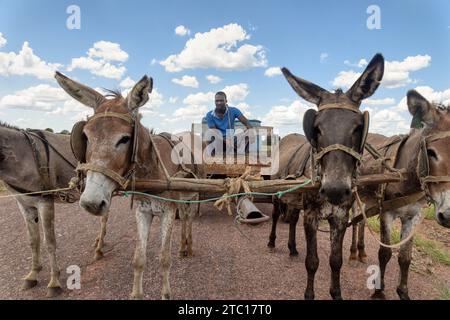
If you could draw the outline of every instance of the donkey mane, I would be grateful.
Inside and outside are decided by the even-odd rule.
[[[22,130],[19,127],[12,125],[2,121],[0,121],[0,127],[9,128],[7,129]]]
[[[104,95],[107,98],[113,98],[113,100],[119,100],[124,99],[124,98],[120,90],[119,89],[115,89],[113,90],[102,88],[108,93]]]

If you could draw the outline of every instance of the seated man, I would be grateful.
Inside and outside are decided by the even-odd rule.
[[[223,139],[223,149],[226,150],[226,143],[227,139],[232,141],[233,146],[235,151],[238,146],[235,146],[236,142],[236,137],[232,136],[227,136],[227,130],[234,129],[234,123],[236,118],[249,129],[252,128],[247,118],[243,115],[241,111],[235,107],[229,106],[228,107],[226,95],[223,91],[220,91],[215,94],[215,110],[209,111],[206,116],[207,124],[210,129],[217,129],[221,132]],[[248,146],[246,145],[246,151]]]

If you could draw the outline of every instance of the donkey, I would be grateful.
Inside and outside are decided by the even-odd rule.
[[[388,144],[393,139],[377,134],[369,134],[368,142],[377,149],[393,148],[398,150],[393,164],[396,169],[406,168],[405,181],[397,183],[389,183],[385,188],[384,200],[387,201],[402,197],[410,197],[411,201],[400,202],[397,206],[393,205],[391,210],[381,211],[380,216],[380,235],[382,243],[389,245],[391,236],[392,223],[398,217],[401,222],[401,240],[407,239],[410,234],[414,225],[419,221],[422,209],[426,200],[435,204],[437,222],[446,228],[450,228],[450,151],[448,147],[450,140],[450,108],[443,108],[429,102],[415,90],[410,90],[407,94],[407,103],[409,111],[413,117],[423,124],[423,128],[418,129],[412,128],[410,133],[395,144]],[[397,293],[401,299],[409,299],[407,282],[413,243],[413,237],[400,246],[398,261],[400,268],[400,276]],[[376,299],[385,299],[384,290],[384,278],[386,266],[392,255],[392,248],[380,246],[378,254],[381,274],[381,289],[376,289],[371,298]],[[365,262],[364,229],[364,223],[361,221],[359,228],[358,242],[356,246],[356,226],[354,226],[350,259]],[[365,160],[360,168],[362,173],[370,173],[380,168],[369,155],[365,155]],[[368,186],[360,191],[364,202],[377,202],[375,187]],[[418,194],[419,199],[414,200],[414,194]],[[379,210],[373,210],[374,214],[378,214]],[[358,249],[358,257],[355,255]]]
[[[48,285],[47,296],[54,297],[62,292],[59,279],[60,275],[56,253],[56,242],[54,226],[54,202],[73,202],[78,200],[78,192],[74,190],[51,194],[20,195],[20,194],[67,187],[71,179],[75,174],[76,161],[70,148],[69,135],[55,134],[42,130],[27,131],[2,123],[0,127],[0,176],[9,192],[15,194],[19,209],[25,221],[32,253],[31,271],[24,277],[23,289],[29,289],[37,285],[38,273],[42,270],[40,251],[40,243],[39,221],[41,220],[47,252],[48,252],[51,271],[51,278]],[[103,238],[105,233],[107,215],[102,221],[102,229],[96,240],[96,258],[102,257]]]
[[[340,90],[332,93],[318,86],[291,74],[287,69],[283,68],[283,73],[294,90],[304,99],[317,105],[318,111],[311,109],[306,112],[303,121],[303,127],[306,137],[296,134],[289,135],[280,140],[279,157],[279,172],[273,178],[289,178],[303,176],[316,180],[319,175],[321,184],[319,192],[306,192],[301,198],[292,197],[274,202],[272,231],[269,240],[268,247],[275,247],[276,225],[282,208],[291,212],[289,247],[291,255],[297,254],[295,247],[295,227],[299,217],[300,208],[304,210],[304,227],[307,245],[307,254],[305,262],[308,276],[305,299],[314,299],[314,279],[319,263],[317,252],[317,232],[319,219],[327,219],[330,226],[331,253],[329,261],[332,271],[330,293],[333,299],[342,299],[340,287],[340,271],[342,264],[342,245],[348,221],[348,210],[351,206],[353,197],[352,190],[357,166],[363,150],[368,127],[368,112],[362,113],[358,110],[362,100],[373,95],[380,83],[384,72],[384,57],[380,54],[376,54],[362,74],[347,92]]]
[[[105,215],[110,206],[113,192],[125,186],[123,182],[133,174],[136,179],[164,179],[179,172],[180,166],[172,161],[171,156],[172,145],[169,140],[160,135],[153,135],[141,125],[138,110],[148,101],[153,85],[153,79],[145,76],[134,86],[126,98],[117,93],[113,99],[107,99],[95,90],[76,82],[58,72],[54,75],[62,88],[75,99],[85,105],[94,109],[94,116],[89,119],[82,129],[82,134],[86,139],[86,147],[85,154],[86,164],[78,169],[86,172],[85,188],[80,199],[80,206],[93,215],[100,216]],[[147,241],[152,220],[156,216],[160,216],[161,226],[161,238],[160,261],[163,281],[162,286],[162,299],[171,299],[171,294],[169,278],[171,263],[171,237],[176,211],[179,210],[181,219],[187,220],[190,225],[193,217],[196,212],[197,206],[192,204],[179,204],[154,200],[138,196],[139,201],[136,211],[137,233],[137,242],[133,261],[134,271],[132,298],[140,299],[144,296],[142,284],[144,267],[146,263]],[[169,192],[161,192],[160,196],[173,199],[188,200],[198,199],[198,193]],[[192,253],[192,235],[184,235],[188,238],[181,241],[188,245],[188,254]],[[199,178],[202,170],[197,166]],[[191,171],[196,169],[192,166],[188,166]],[[189,234],[192,228],[188,227]]]

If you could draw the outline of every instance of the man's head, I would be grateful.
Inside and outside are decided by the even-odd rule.
[[[216,112],[223,114],[225,112],[227,104],[227,100],[226,95],[224,92],[220,91],[215,94],[215,98]]]

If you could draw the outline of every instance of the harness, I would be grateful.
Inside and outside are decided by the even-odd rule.
[[[311,151],[311,163],[312,181],[313,183],[320,182],[321,178],[320,173],[320,169],[321,161],[325,155],[333,151],[340,151],[345,153],[356,159],[358,168],[362,160],[362,156],[368,133],[369,125],[369,114],[367,111],[361,112],[359,108],[359,104],[354,104],[350,105],[347,103],[333,103],[331,104],[320,105],[318,108],[318,113],[325,110],[334,109],[341,109],[348,110],[354,112],[358,114],[363,114],[363,129],[361,142],[358,150],[354,150],[354,149],[341,144],[333,144],[318,150],[312,146]],[[356,178],[356,171],[355,169],[353,180],[357,179]]]
[[[136,167],[140,164],[138,163],[139,121],[133,115],[106,111],[103,113],[95,114],[87,119],[87,121],[81,121],[75,124],[71,136],[71,144],[73,153],[79,162],[76,169],[80,177],[80,183],[83,180],[87,171],[92,171],[101,173],[117,183],[122,190],[126,190],[131,182],[131,190],[134,191],[135,187],[136,177],[135,179]],[[112,169],[86,162],[86,149],[87,143],[86,138],[83,133],[83,129],[86,124],[100,118],[106,118],[104,117],[117,118],[129,123],[133,127],[132,140],[132,149],[129,169],[123,176]],[[170,176],[162,160],[158,147],[154,140],[154,135],[150,134],[150,142],[155,151],[159,163],[163,170],[166,177],[170,183]],[[164,138],[173,148],[176,144],[169,138],[167,133],[163,133],[157,136]],[[196,178],[196,175],[179,160],[182,170],[191,174]]]
[[[431,142],[450,137],[450,131],[446,131],[426,136],[421,138],[416,171],[422,190],[402,197],[397,197],[390,200],[385,200],[385,193],[388,183],[381,184],[377,193],[377,205],[369,207],[365,212],[368,217],[374,216],[383,212],[394,210],[408,205],[417,202],[425,197],[428,203],[436,203],[432,196],[429,187],[430,183],[450,182],[450,176],[434,176],[430,175],[430,169],[427,152],[427,144]],[[376,159],[381,159],[384,167],[391,171],[395,170],[401,174],[399,170],[391,167],[386,161],[391,160],[391,164],[394,165],[400,148],[410,135],[403,135],[396,138],[381,146],[376,149],[368,143],[366,143],[366,150]],[[382,156],[377,150],[385,149],[385,156],[388,152],[388,148],[398,144],[391,157]],[[359,215],[352,220],[351,224],[356,224],[363,220],[363,216]]]
[[[50,156],[49,148],[50,148],[67,163],[73,168],[77,167],[69,160],[48,141],[43,133],[37,130],[33,131],[25,130],[19,130],[25,137],[31,147],[35,165],[40,178],[40,190],[49,190],[53,188],[51,181],[50,164],[49,166]],[[73,203],[77,200],[70,192],[59,191],[56,194],[62,202]],[[36,142],[36,139],[41,141],[45,149],[45,156],[40,152]],[[28,193],[33,191],[25,190],[15,186],[8,185],[13,189],[21,193]],[[48,196],[55,193],[41,193],[42,197]]]

